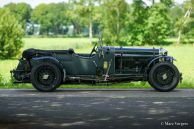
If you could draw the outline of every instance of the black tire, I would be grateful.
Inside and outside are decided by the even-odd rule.
[[[35,88],[39,91],[46,92],[50,92],[55,90],[60,86],[62,78],[62,76],[61,72],[58,67],[54,64],[50,62],[43,62],[38,65],[32,68],[31,75],[31,81],[34,87]]]
[[[153,66],[149,73],[149,76],[148,81],[151,86],[155,89],[162,92],[165,92],[173,90],[178,84],[180,80],[180,74],[176,66],[169,62],[161,62],[163,63],[159,63]]]

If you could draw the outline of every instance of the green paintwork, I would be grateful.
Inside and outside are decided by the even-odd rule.
[[[48,61],[56,64],[60,68],[62,72],[65,72],[65,80],[75,80],[79,77],[79,80],[84,80],[107,81],[119,81],[126,80],[130,81],[147,80],[147,72],[153,64],[158,62],[162,59],[171,61],[172,57],[167,57],[167,51],[163,49],[147,48],[140,48],[118,47],[107,46],[103,47],[100,46],[95,49],[97,51],[91,55],[89,54],[78,54],[73,52],[73,50],[70,51],[66,50],[59,50],[53,51],[45,50],[47,51],[41,50],[34,50],[36,49],[26,50],[23,54],[23,58],[21,59],[17,69],[14,72],[16,80],[23,82],[23,80],[18,80],[16,76],[24,76],[25,72],[27,79],[27,74],[30,73],[32,67],[33,67],[41,62]],[[27,70],[23,68],[27,66],[27,65],[31,66]],[[28,60],[26,53],[31,55]],[[17,72],[22,70],[24,72]],[[27,64],[23,62],[28,62]]]

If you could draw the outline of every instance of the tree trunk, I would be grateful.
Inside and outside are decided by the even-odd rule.
[[[155,0],[152,0],[152,5],[156,4],[155,3]]]
[[[93,27],[92,22],[92,18],[90,16],[89,25],[89,42],[92,43],[93,33],[92,35],[93,29],[92,30]]]
[[[187,21],[190,16],[190,15],[192,8],[189,8],[187,12],[185,14],[182,21],[182,24],[179,31],[178,35],[177,44],[180,44],[180,42],[182,34],[181,34],[184,26],[187,22]]]
[[[181,30],[179,30],[177,42],[177,44],[180,44],[181,36]]]

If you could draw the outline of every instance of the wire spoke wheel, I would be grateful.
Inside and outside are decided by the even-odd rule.
[[[178,84],[180,80],[180,74],[177,68],[172,63],[168,62],[161,62],[163,63],[159,63],[155,65],[154,65],[150,71],[148,81],[150,85],[154,88],[159,91],[170,91],[174,89]]]
[[[39,71],[37,71],[37,80],[38,80],[40,84],[47,86],[48,86],[53,83],[56,78],[55,76],[56,76],[54,71],[52,69],[47,66],[43,67],[45,68],[39,69]]]
[[[167,66],[162,66],[158,68],[154,73],[154,78],[157,82],[158,83],[162,85],[160,86],[165,86],[169,84],[173,81],[174,73],[172,68]]]
[[[62,74],[58,67],[54,64],[50,62],[44,62],[42,63],[41,63],[33,68],[32,67],[31,77],[31,81],[33,85],[36,89],[40,91],[44,91],[48,92],[49,91],[53,91],[57,88],[58,88],[61,83],[62,75]]]

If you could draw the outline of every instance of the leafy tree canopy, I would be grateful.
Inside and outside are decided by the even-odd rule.
[[[67,24],[67,18],[65,14],[65,13],[67,9],[67,4],[65,3],[60,3],[54,4],[56,3],[52,3],[50,4],[41,4],[36,7],[33,11],[32,16],[32,21],[37,24],[40,24],[41,26],[41,33],[47,32],[45,33],[49,34],[50,30],[51,31],[55,32],[55,34],[58,34],[63,25]]]
[[[30,5],[25,3],[17,3],[19,4],[14,3],[10,3],[10,4],[5,5],[5,8],[9,9],[11,14],[13,14],[17,19],[24,29],[26,26],[26,22],[30,22],[32,9]]]
[[[128,7],[128,5],[126,1],[124,0],[104,0],[102,6],[103,9],[101,10],[103,15],[102,14],[101,24],[103,32],[103,35],[104,41],[107,45],[110,44],[118,44],[122,45],[125,43],[124,40],[124,36],[126,36],[125,29],[126,31],[126,21],[130,19],[127,19]]]
[[[0,58],[10,58],[14,57],[18,54],[20,50],[23,45],[22,39],[23,35],[23,30],[20,24],[19,24],[17,19],[11,14],[9,10],[5,9],[0,9]]]
[[[169,36],[171,32],[172,34],[172,23],[170,18],[168,14],[169,8],[163,3],[158,3],[154,5],[149,9],[148,14],[149,16],[146,22],[145,33],[144,31],[145,35],[144,34],[145,41],[143,42],[150,44],[160,44],[164,43],[164,40]]]

